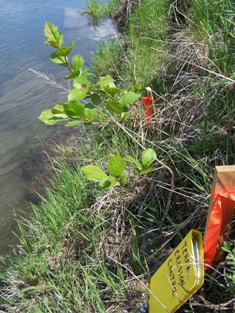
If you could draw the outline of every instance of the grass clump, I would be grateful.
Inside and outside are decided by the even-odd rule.
[[[133,2],[125,1],[121,3],[119,11],[114,15],[114,19],[121,29],[128,24],[128,28],[125,31],[123,36],[112,39],[107,39],[105,46],[108,51],[107,57],[110,51],[116,51],[106,63],[104,57],[103,42],[101,47],[97,49],[94,56],[91,69],[95,76],[101,72],[103,72],[103,68],[109,67],[110,72],[112,72],[117,80],[125,87],[135,86],[136,90],[143,90],[152,80],[157,70],[161,67],[162,61],[162,54],[156,53],[153,48],[160,49],[166,52],[167,48],[167,42],[168,26],[166,20],[167,0],[159,1],[144,1],[138,6],[138,1],[134,2],[133,6],[130,5]],[[119,62],[115,58],[118,54]],[[134,12],[129,18],[130,12]]]
[[[98,47],[96,49],[94,53],[93,58],[91,63],[92,71],[91,75],[95,78],[99,77],[100,76],[105,76],[108,71],[112,77],[114,77],[118,78],[118,64],[122,55],[122,52],[123,48],[121,42],[118,38],[110,38],[108,39],[102,40]]]
[[[4,311],[33,312],[50,312],[54,307],[56,311],[75,312],[104,312],[108,309],[114,311],[120,306],[124,306],[131,301],[136,301],[133,296],[129,296],[132,277],[126,274],[122,264],[131,263],[137,264],[139,262],[131,254],[131,230],[135,231],[131,216],[125,210],[124,204],[132,203],[133,199],[138,196],[137,191],[123,190],[119,188],[114,189],[105,194],[98,190],[94,183],[85,181],[80,169],[80,164],[86,164],[91,161],[87,156],[87,152],[92,150],[101,163],[105,162],[107,151],[115,153],[123,153],[129,144],[123,139],[120,146],[111,151],[109,144],[104,150],[104,142],[99,133],[85,138],[80,144],[84,144],[82,154],[76,147],[76,158],[73,163],[73,168],[65,163],[59,164],[55,162],[54,167],[56,174],[51,183],[51,187],[46,189],[46,193],[40,200],[40,204],[31,206],[32,214],[28,221],[20,222],[20,243],[10,257],[2,257],[1,263],[7,270],[1,276],[0,309]],[[119,140],[114,131],[111,127],[106,133],[112,135],[112,140]],[[137,299],[142,289],[135,285],[135,294]],[[134,249],[138,254],[138,246]]]
[[[109,17],[110,19],[114,13],[117,9],[120,3],[120,0],[102,1],[102,2],[95,0],[86,0],[86,14],[88,14],[92,19],[93,24],[96,25],[98,24],[100,20]]]

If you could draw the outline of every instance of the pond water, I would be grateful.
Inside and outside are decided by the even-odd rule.
[[[88,64],[92,53],[102,37],[114,34],[114,30],[110,21],[105,21],[95,29],[89,25],[88,17],[80,13],[85,7],[86,0],[0,0],[0,21],[1,25],[0,40],[0,53],[1,57],[0,68],[0,254],[7,250],[13,239],[12,231],[15,224],[12,211],[22,209],[27,206],[24,201],[26,193],[26,186],[23,181],[19,165],[28,146],[37,141],[38,136],[46,133],[47,127],[37,120],[40,112],[58,101],[65,101],[65,95],[59,93],[58,89],[49,85],[45,80],[34,74],[29,68],[42,72],[49,76],[53,74],[55,80],[65,85],[63,78],[67,73],[65,68],[56,65],[50,61],[49,56],[51,52],[51,48],[44,45],[45,39],[43,32],[45,21],[49,21],[57,25],[64,36],[65,44],[69,44],[75,40],[77,45],[73,53],[80,53]]]

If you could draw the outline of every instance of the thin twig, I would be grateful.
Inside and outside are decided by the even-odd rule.
[[[45,149],[44,152],[46,155],[53,169],[58,177],[59,177],[59,175],[50,157],[46,151]]]
[[[30,71],[34,73],[39,77],[44,79],[51,85],[57,88],[65,90],[67,92],[69,92],[69,89],[66,88],[59,83],[55,81],[54,77],[51,75],[52,78],[48,77],[45,73],[29,68]]]
[[[203,70],[218,77],[222,78],[231,82],[235,83],[235,80],[218,73],[217,73],[202,66],[201,66],[189,61],[187,61],[187,63],[195,67]],[[185,60],[181,58],[174,55],[172,55],[169,53],[156,48],[151,48],[154,50],[160,52],[169,56],[180,61],[185,62]]]
[[[230,300],[224,303],[217,304],[213,304],[206,300],[203,296],[196,294],[193,296],[199,299],[203,302],[203,304],[197,303],[191,303],[192,306],[199,306],[214,309],[225,310],[232,309],[230,308],[232,307],[228,308],[228,305],[233,304],[235,303],[235,300],[233,299]]]

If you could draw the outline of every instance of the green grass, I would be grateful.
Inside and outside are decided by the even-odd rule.
[[[89,17],[91,17],[93,25],[96,26],[99,24],[100,20],[104,19],[108,17],[110,18],[116,10],[118,7],[120,3],[120,0],[100,1],[102,2],[95,0],[86,0],[86,13],[87,13]]]
[[[111,70],[114,76],[119,77],[120,84],[134,86],[144,92],[144,88],[149,85],[154,89],[158,111],[157,122],[161,119],[161,126],[153,132],[148,132],[145,139],[157,152],[158,158],[173,169],[175,176],[175,189],[171,201],[171,209],[163,226],[179,231],[182,236],[193,227],[204,231],[206,212],[208,205],[207,196],[210,192],[215,165],[225,165],[234,164],[234,113],[235,108],[234,95],[234,55],[235,51],[234,40],[234,16],[235,8],[232,1],[217,1],[195,0],[188,5],[182,6],[178,1],[169,7],[169,2],[161,1],[142,1],[140,6],[134,12],[120,41],[125,48],[122,52],[121,63],[117,63],[114,68],[110,63]],[[137,223],[137,235],[141,247],[141,238],[152,228],[158,229],[162,216],[162,211],[166,204],[170,188],[168,172],[161,172],[156,176],[159,181],[153,183],[151,191],[136,204],[137,210],[133,214]],[[225,281],[215,280],[213,284],[213,291],[207,295],[209,301],[217,304],[233,297],[233,282],[228,292]],[[144,263],[146,259],[151,269],[152,261],[149,251],[158,256],[161,244],[149,235],[147,248],[142,250],[145,258],[138,257]],[[181,312],[202,312],[207,309],[211,312],[218,312],[208,306],[197,310],[191,303],[188,308],[184,306]],[[133,136],[140,141],[141,137],[136,128]],[[137,259],[138,252],[133,246],[133,257]],[[99,57],[99,50],[94,57]],[[139,213],[140,207],[145,209]]]
[[[100,76],[105,76],[108,71],[113,78],[118,80],[118,64],[122,55],[122,52],[123,48],[121,43],[118,38],[107,38],[109,39],[102,40],[98,47],[94,52],[91,64],[92,72],[91,70],[91,75],[96,78]]]
[[[24,220],[19,222],[20,236],[20,243],[11,255],[1,258],[1,269],[0,280],[3,288],[0,294],[0,310],[7,311],[16,309],[20,312],[53,312],[53,310],[68,312],[104,312],[109,308],[126,305],[129,298],[128,276],[120,265],[113,261],[132,263],[134,272],[139,270],[135,265],[141,266],[142,272],[146,272],[145,266],[138,262],[138,250],[137,239],[133,225],[133,237],[132,243],[128,240],[132,236],[129,227],[129,222],[131,218],[123,206],[126,195],[132,203],[130,191],[117,187],[107,195],[102,191],[98,190],[96,183],[86,181],[80,170],[80,165],[94,162],[105,166],[108,152],[112,154],[123,153],[128,149],[129,141],[125,136],[121,137],[115,128],[107,126],[104,132],[84,133],[83,138],[80,142],[83,148],[77,147],[76,156],[72,167],[64,162],[53,161],[56,174],[41,201],[40,205],[31,205],[31,214],[28,221]],[[131,244],[135,244],[137,256],[128,256],[127,251],[131,251]],[[67,158],[71,164],[71,158],[68,154],[69,150],[64,149]],[[61,160],[61,147],[54,147],[60,151],[59,159]],[[132,186],[137,176],[132,176]],[[137,295],[138,291],[132,290],[133,294]],[[139,301],[137,297],[131,301]],[[120,145],[114,145],[118,141]],[[74,157],[74,151],[70,151]]]
[[[128,28],[124,35],[124,38],[108,39],[102,43],[95,53],[92,64],[92,70],[94,74],[98,76],[100,72],[102,73],[104,69],[108,69],[114,77],[118,79],[121,84],[126,87],[135,86],[136,89],[142,90],[150,84],[156,72],[161,67],[162,61],[162,56],[155,52],[152,48],[160,49],[164,51],[167,49],[167,40],[168,26],[166,22],[165,14],[167,10],[167,0],[162,0],[160,1],[143,1],[141,5],[136,8],[128,23]],[[116,61],[118,57],[120,61]]]

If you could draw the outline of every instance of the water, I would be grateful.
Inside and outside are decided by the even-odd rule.
[[[45,21],[49,21],[57,25],[63,34],[65,40],[64,45],[76,40],[77,45],[73,53],[80,53],[88,64],[92,52],[102,38],[114,33],[111,23],[106,21],[95,29],[89,25],[88,18],[80,13],[85,7],[86,0],[0,0],[0,54],[1,58],[0,67],[0,254],[7,250],[12,240],[12,231],[14,227],[13,208],[22,208],[26,206],[24,200],[26,193],[26,188],[19,168],[19,164],[26,148],[30,143],[35,142],[38,135],[46,132],[47,127],[37,119],[41,111],[58,101],[65,101],[65,95],[59,93],[57,89],[47,84],[45,80],[36,76],[29,68],[42,72],[48,75],[52,74],[57,81],[67,85],[61,78],[67,74],[66,69],[53,64],[49,59],[51,48],[44,45],[45,39],[43,32]]]

